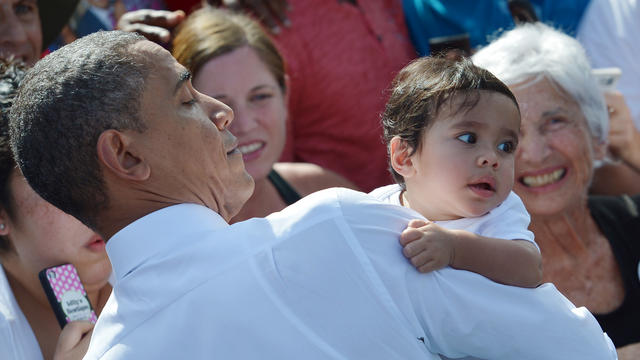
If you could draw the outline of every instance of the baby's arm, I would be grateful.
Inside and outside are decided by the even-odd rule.
[[[400,241],[403,247],[403,253],[420,272],[427,272],[439,269],[446,266],[475,272],[502,284],[524,287],[535,287],[541,283],[542,275],[541,255],[534,244],[526,240],[508,240],[485,237],[463,230],[451,230],[443,228],[431,222],[420,220],[412,220],[402,234]]]

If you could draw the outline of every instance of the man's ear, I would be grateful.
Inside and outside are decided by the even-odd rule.
[[[97,155],[102,164],[116,176],[123,179],[138,181],[143,181],[148,179],[151,173],[151,167],[138,152],[133,145],[132,139],[124,133],[113,129],[109,129],[101,133],[97,142]]]
[[[415,170],[410,154],[412,149],[411,149],[406,141],[395,135],[391,140],[389,144],[389,150],[390,162],[392,167],[398,174],[402,175],[405,179],[411,177],[415,174]]]

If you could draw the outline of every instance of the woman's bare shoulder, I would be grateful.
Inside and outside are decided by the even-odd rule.
[[[304,196],[323,189],[334,187],[344,187],[359,190],[354,184],[342,176],[330,170],[311,163],[291,163],[282,162],[274,164],[273,168],[277,172],[302,196]]]

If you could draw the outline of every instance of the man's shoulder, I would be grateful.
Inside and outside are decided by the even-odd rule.
[[[310,212],[322,214],[326,216],[344,216],[355,210],[359,212],[364,211],[370,211],[377,212],[382,209],[391,213],[400,213],[415,217],[412,211],[385,202],[378,196],[373,193],[366,193],[346,188],[335,187],[318,191],[307,196],[279,212],[270,215],[266,218],[275,218],[284,215],[290,216],[296,214],[306,214]]]
[[[290,226],[294,224],[309,223],[317,223],[329,219],[343,216],[345,209],[349,209],[352,207],[376,202],[376,200],[365,193],[345,188],[336,188],[338,187],[321,190],[313,193],[280,211],[267,216],[267,220],[272,224],[282,224],[285,226]]]
[[[334,222],[338,221],[349,226],[357,226],[378,225],[383,227],[400,228],[404,229],[409,220],[422,217],[412,210],[384,202],[369,194],[345,188],[331,188],[316,192],[307,196],[279,212],[270,215],[266,218],[273,229],[282,228],[289,232],[295,229],[303,230],[328,221]]]

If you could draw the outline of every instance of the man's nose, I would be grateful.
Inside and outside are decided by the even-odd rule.
[[[205,98],[202,100],[205,104],[205,108],[208,114],[209,114],[209,118],[213,121],[217,128],[221,131],[228,128],[233,121],[234,117],[233,110],[228,106],[220,101],[205,95],[201,95]]]

